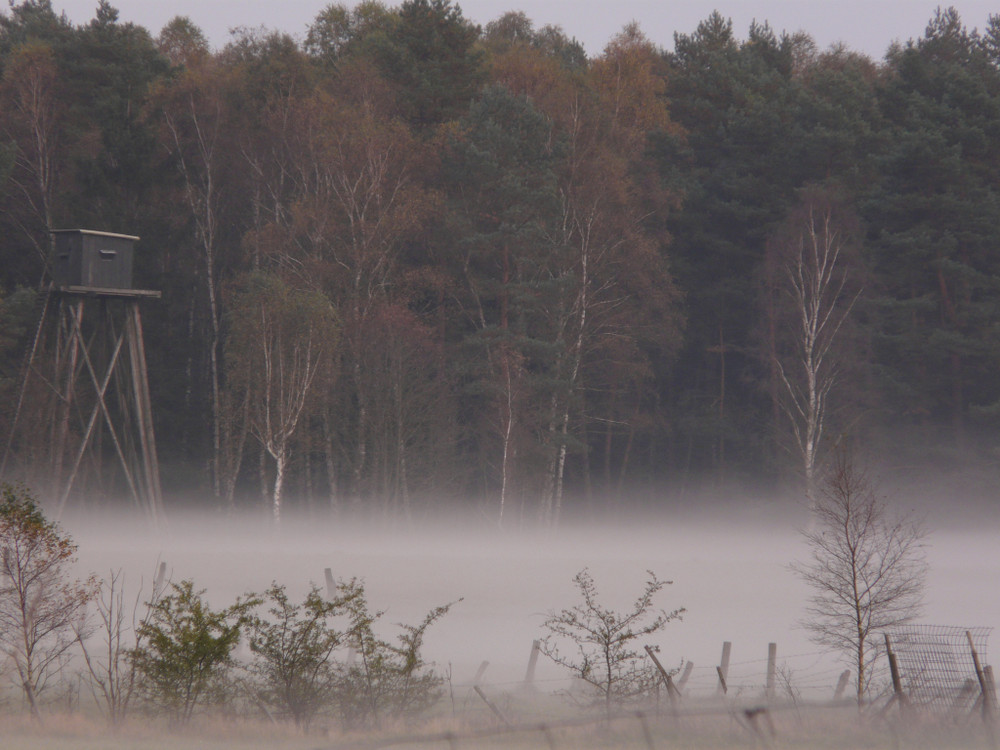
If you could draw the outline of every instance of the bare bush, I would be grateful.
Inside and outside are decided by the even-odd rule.
[[[94,627],[76,627],[76,634],[86,666],[86,679],[95,702],[102,708],[109,723],[118,726],[124,721],[136,691],[137,681],[136,661],[129,656],[143,644],[138,635],[138,613],[142,596],[142,586],[129,607],[125,595],[125,577],[120,568],[101,581],[95,600],[96,610]],[[161,564],[158,575],[154,577],[150,599],[145,606],[145,617],[149,616],[151,607],[158,601],[166,584],[164,577],[165,564]],[[97,646],[89,645],[88,636],[99,632],[101,640]]]
[[[606,608],[599,603],[596,586],[588,570],[583,569],[573,577],[583,601],[575,606],[550,615],[542,625],[550,632],[541,642],[541,651],[556,663],[569,669],[579,678],[597,689],[609,716],[614,708],[645,694],[656,684],[658,678],[637,640],[661,631],[668,622],[680,618],[685,609],[681,608],[668,613],[653,607],[654,596],[672,582],[658,579],[652,571],[647,571],[649,577],[642,592],[628,612],[620,613]],[[571,654],[560,651],[558,640],[568,640],[575,646]]]

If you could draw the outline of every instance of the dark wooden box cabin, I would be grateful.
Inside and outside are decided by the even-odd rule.
[[[80,287],[96,289],[133,289],[132,273],[134,245],[139,238],[134,236],[78,229],[74,230],[54,230],[54,252],[52,268],[53,281],[57,287]]]

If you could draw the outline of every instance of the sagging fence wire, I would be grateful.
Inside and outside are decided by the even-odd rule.
[[[593,710],[594,694],[572,688],[547,693],[563,680],[452,684],[451,691],[452,708],[447,730],[349,739],[316,750],[375,750],[397,748],[463,750],[484,747],[510,747],[564,750],[611,745],[660,750],[675,746],[684,733],[717,733],[727,728],[737,743],[773,748],[779,735],[784,739],[805,727],[823,726],[834,732],[848,732],[864,724],[864,730],[897,733],[915,727],[917,701],[903,700],[899,688],[890,685],[873,693],[862,707],[845,689],[847,672],[834,668],[816,669],[828,652],[798,653],[785,657],[777,668],[773,643],[767,659],[753,659],[727,664],[728,686],[719,667],[688,668],[683,695],[662,690],[642,710],[613,714]],[[950,675],[954,661],[961,662],[960,674],[968,671],[959,636],[963,634],[971,650],[985,654],[988,630],[927,627],[894,634],[903,649],[930,649],[932,656],[923,655],[919,669],[907,662],[913,687],[935,670]],[[949,732],[958,727],[985,735],[991,748],[997,749],[990,712],[985,709],[996,704],[995,693],[981,710],[952,702],[950,718],[943,725]],[[586,716],[566,718],[571,703],[592,708]],[[803,691],[815,696],[827,691],[825,700],[802,700]],[[926,728],[918,728],[918,740],[926,745]],[[947,644],[956,657],[940,655]],[[891,746],[899,747],[898,738],[893,737]],[[981,711],[983,722],[973,720]],[[933,719],[933,713],[919,715]]]
[[[410,745],[417,746],[445,745],[455,750],[467,744],[498,737],[521,735],[538,735],[550,750],[573,747],[577,744],[573,739],[563,741],[558,733],[563,730],[595,728],[613,732],[617,726],[619,734],[628,734],[631,726],[631,734],[636,734],[640,745],[650,750],[659,750],[652,728],[666,719],[675,722],[697,719],[726,719],[747,733],[750,738],[767,744],[777,736],[777,728],[770,714],[793,710],[798,712],[802,710],[801,706],[770,707],[762,705],[745,706],[733,703],[727,706],[718,706],[695,709],[660,711],[634,711],[605,715],[537,722],[532,722],[436,732],[404,734],[387,737],[360,739],[320,746],[315,750],[379,750]],[[842,706],[830,705],[822,708],[842,709]],[[620,729],[623,724],[627,725],[624,730]]]
[[[825,688],[829,682],[830,695],[844,667],[817,668],[824,662],[829,662],[831,652],[818,650],[779,656],[778,660],[779,670],[792,673],[797,687],[808,687]],[[732,661],[727,678],[731,690],[745,692],[755,687],[764,688],[766,664],[770,661],[766,658]],[[693,694],[713,694],[718,686],[717,666],[694,665],[686,682],[686,692]],[[553,688],[567,683],[567,677],[535,678],[533,682],[536,686]],[[503,690],[517,689],[523,686],[524,680],[490,681],[491,688]],[[471,687],[472,683],[464,684],[456,683],[455,688]]]
[[[844,670],[844,666],[829,666],[831,656],[829,651],[817,650],[778,656],[772,663],[770,658],[746,659],[730,662],[725,669],[726,691],[733,694],[762,693],[768,689],[768,670],[773,668],[775,683],[771,688],[780,692],[798,695],[808,695],[811,699],[818,700],[834,696],[838,681]],[[686,684],[686,693],[690,695],[711,695],[720,692],[719,667],[699,665],[691,668]]]
[[[820,704],[768,703],[726,700],[717,702],[700,701],[698,706],[679,709],[629,711],[607,716],[600,712],[585,717],[469,727],[461,724],[442,731],[415,732],[344,740],[316,746],[314,750],[486,750],[497,748],[528,750],[584,750],[613,747],[641,750],[666,750],[680,746],[749,747],[815,747],[818,737],[830,747],[901,747],[922,748],[959,747],[951,743],[958,735],[962,747],[997,749],[990,729],[976,722],[933,724],[917,722],[901,713],[887,714],[879,708],[881,702],[871,703],[861,711],[853,700]]]

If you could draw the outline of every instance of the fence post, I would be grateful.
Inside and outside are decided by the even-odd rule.
[[[647,645],[644,648],[664,680],[672,709],[676,708],[677,701],[680,697],[680,694],[673,682],[671,675],[665,670],[651,647]]]
[[[894,693],[894,697],[898,702],[900,707],[900,711],[904,712],[907,705],[906,697],[902,689],[901,680],[895,654],[892,650],[890,639],[887,633],[883,635],[890,669],[890,674],[893,686]]]
[[[776,678],[776,658],[777,648],[776,643],[773,642],[768,644],[768,657],[766,683],[766,697],[769,702],[774,699]]]
[[[850,670],[846,670],[840,674],[833,698],[834,702],[841,700],[850,678]]]
[[[728,678],[728,671],[730,662],[731,648],[731,642],[727,641],[723,643],[721,663],[717,668],[717,672],[719,676],[719,685],[716,692],[724,694],[727,692],[726,682]]]
[[[480,685],[485,672],[489,665],[489,661],[485,660],[481,662],[481,663],[473,679],[473,685]]]
[[[327,593],[327,598],[332,602],[336,597],[336,584],[332,574],[332,569],[328,567],[324,569],[324,574]]]
[[[970,649],[977,678],[980,686],[982,698],[982,716],[985,723],[992,724],[993,716],[994,691],[990,690],[984,670],[980,663],[979,657],[974,645],[970,630],[966,634]]]
[[[684,669],[678,682],[677,686],[679,691],[683,691],[693,671],[693,662],[687,661],[685,664]]]
[[[540,650],[540,640],[534,640],[533,642],[525,677],[524,682],[524,687],[529,688],[533,687],[535,677],[535,673],[538,657]]]
[[[987,697],[991,705],[991,711],[996,711],[997,707],[997,700],[996,685],[994,677],[993,669],[991,665],[987,665],[983,667],[984,678],[988,694]]]
[[[505,725],[509,727],[511,723],[499,708],[491,701],[489,699],[478,685],[473,685],[473,689],[476,693],[498,719]]]

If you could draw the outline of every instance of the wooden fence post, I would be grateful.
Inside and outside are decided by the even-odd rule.
[[[662,677],[666,686],[669,700],[672,708],[676,708],[677,702],[681,696],[677,688],[674,684],[671,676],[664,668],[651,647],[647,645],[644,648]]]
[[[776,678],[776,660],[777,648],[776,643],[773,642],[768,644],[768,655],[766,685],[766,697],[769,702],[774,699]]]
[[[850,676],[850,670],[846,670],[840,674],[833,698],[834,702],[841,700],[846,689]]]
[[[489,665],[489,661],[485,660],[481,662],[481,663],[473,679],[473,685],[480,685],[485,672]]]
[[[336,596],[336,584],[332,574],[332,569],[328,567],[324,569],[324,574],[327,593],[328,600],[334,600]]]
[[[997,700],[996,685],[992,665],[987,665],[983,667],[983,671],[987,692],[986,698],[988,699],[991,705],[991,711],[995,712],[997,708]]]
[[[677,686],[679,691],[683,691],[693,671],[693,662],[687,661],[685,664],[684,669],[678,682]]]
[[[540,650],[540,640],[534,640],[533,642],[525,677],[524,682],[524,687],[529,688],[533,687],[536,667]]]
[[[993,705],[995,698],[994,694],[995,688],[991,690],[984,670],[980,663],[979,657],[974,645],[970,630],[966,634],[970,649],[977,678],[980,686],[982,699],[982,716],[985,723],[992,724],[993,716]]]
[[[725,694],[727,691],[726,683],[728,678],[728,671],[730,662],[731,650],[731,642],[727,641],[723,643],[721,663],[717,668],[717,672],[719,676],[719,684],[717,689],[717,693]]]
[[[901,712],[904,712],[907,705],[906,697],[902,690],[901,679],[895,654],[892,650],[890,639],[887,633],[883,635],[890,669],[890,674],[894,692],[894,698],[899,704]]]

